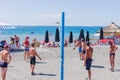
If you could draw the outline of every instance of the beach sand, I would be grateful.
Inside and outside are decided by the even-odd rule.
[[[7,75],[7,79],[5,80],[60,80],[60,48],[38,48],[37,50],[39,55],[43,58],[42,59],[41,61],[37,59],[37,63],[35,69],[35,71],[36,75],[31,75],[30,71],[30,66],[29,62],[25,62],[23,59],[23,51],[21,52],[13,52],[11,53],[12,57],[12,61],[9,65]],[[109,46],[95,46],[93,47],[94,51],[92,66],[91,71],[92,69],[92,80],[120,80],[120,53],[119,55],[120,49],[117,50],[115,60],[115,72],[112,72],[108,69],[110,68],[109,59]],[[64,80],[87,80],[87,71],[86,71],[84,66],[83,65],[83,61],[80,60],[78,55],[78,48],[77,48],[74,50],[73,51],[72,47],[66,47],[65,50],[65,55],[64,72]],[[118,47],[120,47],[119,45]],[[1,74],[1,70],[0,72]]]

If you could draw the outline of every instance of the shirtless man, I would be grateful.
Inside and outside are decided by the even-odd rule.
[[[19,44],[19,37],[15,35],[14,38],[16,45],[16,46],[19,50],[20,45]]]
[[[78,47],[79,55],[79,56],[82,61],[82,47],[81,40],[77,40],[75,44],[74,42],[74,47]]]
[[[83,59],[82,54],[82,44],[80,40],[78,42],[79,52],[79,56],[81,60]]]
[[[110,47],[110,61],[111,67],[110,69],[113,73],[114,71],[114,63],[115,55],[115,51],[119,48],[111,41],[109,41]]]
[[[9,48],[8,45],[5,45],[4,48],[5,49],[0,52],[0,66],[2,71],[1,78],[2,76],[2,80],[6,80],[7,67],[11,60],[11,56],[9,52],[8,53]]]
[[[41,57],[37,54],[35,47],[35,44],[33,43],[32,42],[31,47],[29,51],[30,58],[31,70],[31,75],[35,75],[34,71],[36,60],[36,55],[41,61]]]
[[[82,49],[82,59],[84,60],[85,59],[86,49],[86,44],[84,39],[82,37],[81,41]]]
[[[90,71],[92,62],[93,49],[94,48],[90,47],[90,43],[88,41],[86,44],[86,48],[85,61],[84,62],[86,63],[84,63],[86,67],[86,70],[88,70],[88,80],[91,80],[91,69]]]

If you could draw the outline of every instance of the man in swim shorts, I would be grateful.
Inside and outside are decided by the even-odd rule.
[[[11,56],[9,52],[9,48],[8,45],[4,45],[4,51],[3,49],[0,53],[0,66],[2,71],[1,78],[2,76],[2,80],[6,80],[7,67],[11,60]]]
[[[115,55],[115,51],[119,48],[111,41],[109,41],[110,47],[110,59],[111,69],[110,67],[111,72],[114,72],[114,63]]]
[[[93,49],[94,48],[90,47],[90,43],[88,41],[86,44],[86,50],[85,59],[84,63],[85,61],[84,65],[86,66],[86,70],[88,71],[88,80],[91,80],[91,67],[92,61]]]
[[[86,44],[84,39],[82,37],[81,41],[82,47],[82,59],[84,60],[85,59],[86,49]]]
[[[19,49],[20,45],[19,44],[19,38],[16,34],[14,37],[15,43],[17,48]]]
[[[80,59],[83,60],[82,55],[82,46],[79,45],[79,51]]]
[[[74,45],[74,47],[78,47],[78,49],[80,60],[84,59],[82,57],[82,47],[81,40],[77,40],[77,41]]]
[[[35,47],[35,44],[33,43],[32,42],[31,47],[29,50],[30,59],[31,71],[31,75],[35,75],[34,71],[36,60],[36,55],[41,61],[41,57],[37,54]]]
[[[79,54],[80,59],[82,60],[82,47],[81,40],[78,40],[77,43]]]

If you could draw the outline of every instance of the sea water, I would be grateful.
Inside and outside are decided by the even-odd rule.
[[[7,40],[8,44],[10,41],[10,37],[14,37],[14,35],[15,35],[19,36],[20,40],[20,42],[23,42],[26,36],[29,36],[30,37],[30,41],[31,41],[35,38],[37,38],[38,41],[44,40],[45,38],[45,33],[47,29],[49,33],[50,42],[51,41],[55,41],[55,34],[56,28],[59,28],[60,31],[61,26],[20,26],[16,25],[18,26],[0,26],[0,41],[3,40]],[[99,31],[101,27],[105,27],[103,26],[65,26],[65,39],[68,39],[70,34],[70,31],[74,32],[73,33],[73,37],[74,39],[78,39],[80,32],[81,29],[85,30],[84,31],[84,36],[86,36],[86,32],[89,31],[90,35],[91,38],[93,35],[94,34],[98,31]]]

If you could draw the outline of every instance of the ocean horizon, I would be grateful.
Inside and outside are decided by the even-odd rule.
[[[34,26],[20,25],[16,25],[10,26],[12,25],[7,25],[5,26],[0,26],[0,41],[3,40],[7,40],[8,44],[10,41],[10,37],[14,37],[14,35],[16,35],[20,37],[20,42],[23,42],[26,36],[29,36],[30,37],[30,41],[31,41],[35,38],[37,38],[38,41],[44,40],[45,36],[45,33],[47,29],[50,35],[50,37],[49,35],[50,41],[54,41],[56,28],[59,28],[59,31],[61,26]],[[74,32],[73,33],[73,37],[74,39],[78,39],[80,32],[81,28],[82,29],[84,30],[84,34],[86,37],[86,32],[89,31],[90,35],[91,38],[98,30],[100,30],[101,27],[105,27],[103,26],[65,26],[65,39],[68,39],[69,37],[70,31]]]

